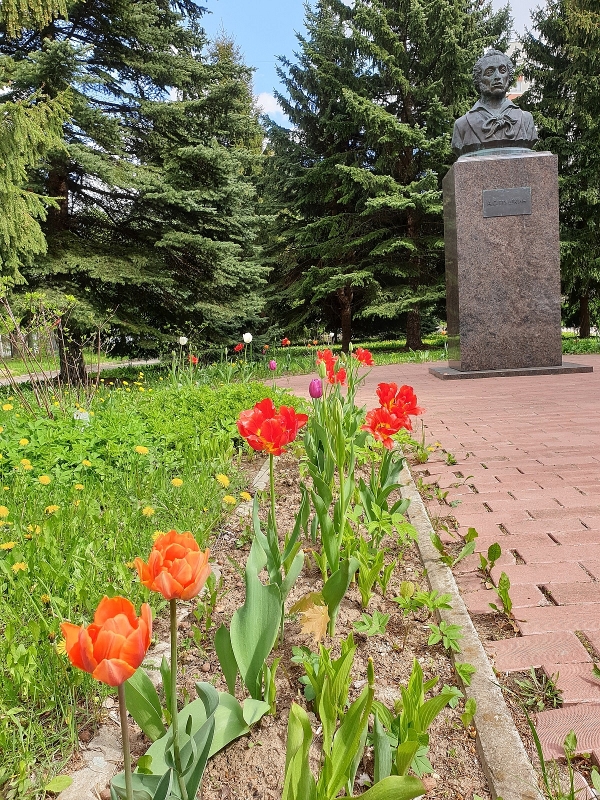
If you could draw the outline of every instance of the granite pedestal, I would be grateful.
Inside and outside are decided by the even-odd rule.
[[[488,373],[530,370],[536,374],[546,367],[551,371],[573,371],[570,365],[562,365],[557,157],[551,153],[524,151],[514,154],[508,149],[459,158],[443,180],[444,207],[449,368],[460,373]]]

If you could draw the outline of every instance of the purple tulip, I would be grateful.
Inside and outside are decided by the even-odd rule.
[[[312,399],[316,399],[321,398],[323,393],[323,389],[322,382],[319,378],[315,378],[310,382],[309,387],[309,393]]]
[[[273,371],[275,371],[277,368],[277,364],[275,360],[270,360],[268,364],[268,368]]]

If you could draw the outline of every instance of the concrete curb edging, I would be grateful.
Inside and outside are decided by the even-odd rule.
[[[451,570],[440,561],[438,553],[431,541],[432,526],[425,507],[406,464],[399,477],[402,484],[402,496],[410,500],[408,516],[419,535],[417,543],[421,558],[431,589],[452,595],[452,609],[439,609],[440,618],[451,624],[460,625],[463,631],[461,650],[454,658],[471,664],[477,669],[470,686],[464,688],[465,697],[475,699],[477,706],[474,722],[477,731],[476,746],[492,797],[496,800],[539,800],[538,778],[523,745],[496,679],[495,675],[460,594]]]

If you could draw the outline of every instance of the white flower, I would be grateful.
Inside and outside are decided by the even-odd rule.
[[[330,331],[329,336],[330,341],[333,341],[335,337],[335,335],[332,331],[331,333]]]
[[[180,345],[183,346],[185,346],[188,342],[188,338],[184,336],[180,336],[178,340]]]
[[[244,333],[242,338],[243,338],[244,343],[248,344],[251,343],[253,338],[251,334],[249,333]]]

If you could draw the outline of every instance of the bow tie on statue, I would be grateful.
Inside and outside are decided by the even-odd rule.
[[[490,115],[482,124],[482,131],[485,139],[495,138],[500,133],[500,137],[510,139],[514,138],[517,132],[518,124],[518,120],[510,117],[510,109],[506,109],[495,114],[488,111]]]

